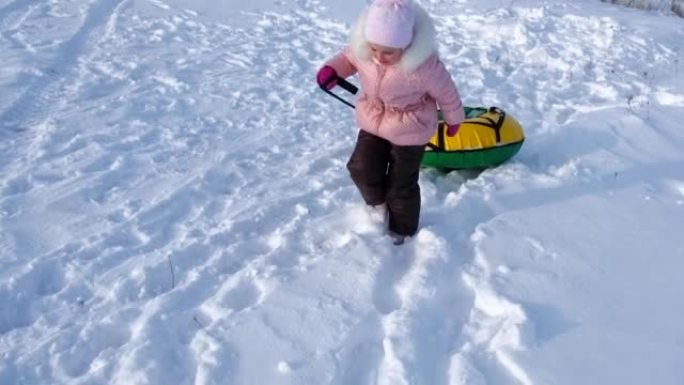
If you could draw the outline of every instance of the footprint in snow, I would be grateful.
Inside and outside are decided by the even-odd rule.
[[[376,274],[375,285],[373,289],[373,303],[377,311],[384,315],[386,315],[400,308],[402,304],[401,298],[396,290],[396,286],[401,279],[407,274],[415,260],[415,255],[407,252],[402,249],[394,255],[385,256]]]
[[[255,282],[246,278],[242,278],[238,280],[231,279],[220,288],[215,296],[209,299],[205,306],[205,311],[206,315],[213,319],[219,319],[227,314],[236,313],[250,308],[255,306],[261,302],[264,295],[263,289]]]
[[[0,299],[3,309],[0,313],[0,335],[15,329],[31,325],[41,315],[34,310],[40,307],[44,297],[52,296],[62,291],[66,284],[64,271],[57,261],[41,261],[30,264],[25,271],[13,274],[6,284],[0,287]]]
[[[25,176],[20,176],[22,177],[17,177],[8,181],[2,195],[6,197],[24,194],[29,192],[33,189],[34,185],[30,178]]]

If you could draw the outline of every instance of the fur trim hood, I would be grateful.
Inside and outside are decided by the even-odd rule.
[[[413,5],[415,12],[415,17],[414,35],[411,44],[407,47],[398,64],[405,72],[410,73],[414,71],[430,57],[437,52],[435,27],[433,22],[427,11],[418,4],[413,1]],[[351,31],[350,42],[351,51],[358,59],[368,61],[372,60],[369,44],[364,34],[368,12],[366,8],[361,14]]]

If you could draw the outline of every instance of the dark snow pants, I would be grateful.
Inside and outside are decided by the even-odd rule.
[[[355,148],[347,165],[352,178],[366,203],[372,205],[387,204],[389,219],[389,230],[397,234],[408,236],[413,235],[417,232],[419,219],[421,201],[419,183],[418,185],[419,170],[423,155],[425,146],[398,146],[384,139],[364,131],[360,130]]]

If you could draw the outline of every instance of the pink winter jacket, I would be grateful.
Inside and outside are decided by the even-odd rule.
[[[365,20],[365,12],[361,16],[352,32],[351,45],[327,63],[336,70],[339,76],[345,78],[357,73],[361,84],[361,91],[356,104],[356,118],[358,127],[370,133],[386,139],[396,145],[425,145],[435,133],[437,128],[437,103],[442,111],[446,122],[450,124],[460,124],[465,118],[461,99],[450,75],[437,55],[434,39],[434,27],[429,16],[420,6],[416,5],[416,26],[412,43],[405,51],[399,63],[391,66],[381,65],[372,60],[368,44],[363,35]]]

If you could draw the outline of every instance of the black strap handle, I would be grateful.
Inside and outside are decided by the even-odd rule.
[[[354,95],[356,95],[358,91],[358,87],[349,82],[345,79],[338,76],[336,80],[337,80],[337,84],[342,88]]]
[[[348,92],[354,95],[358,92],[358,87],[357,87],[343,78],[338,76],[329,78],[321,87],[322,90],[333,97],[351,108],[355,108],[355,105],[342,98],[328,89],[329,85],[334,82],[342,88]]]

